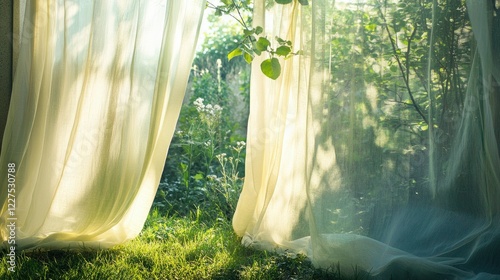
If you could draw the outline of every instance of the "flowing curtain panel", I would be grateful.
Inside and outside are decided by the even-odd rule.
[[[306,254],[317,267],[338,268],[345,274],[367,273],[381,279],[500,279],[500,273],[500,36],[500,18],[498,1],[337,0],[311,0],[309,6],[302,6],[296,1],[289,5],[270,4],[267,0],[256,0],[254,24],[263,26],[269,39],[278,36],[292,41],[296,50],[301,49],[305,54],[282,61],[282,74],[275,82],[260,74],[259,62],[253,64],[245,182],[233,220],[234,230],[243,237],[243,245],[285,252]]]
[[[0,164],[1,200],[0,238],[7,247],[9,238],[14,237],[18,249],[51,248],[109,247],[135,237],[142,228],[154,198],[185,91],[203,12],[205,7],[204,0],[159,0],[153,1],[27,0],[20,38],[20,47],[7,126],[4,136]],[[15,237],[7,225],[15,222]]]

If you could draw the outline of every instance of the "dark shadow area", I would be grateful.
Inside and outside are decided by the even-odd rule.
[[[13,4],[14,4],[12,0],[2,0],[0,3],[0,156],[2,152],[1,149],[3,136],[7,119],[7,115],[9,110],[10,99],[12,88],[13,72],[12,74],[13,51]]]

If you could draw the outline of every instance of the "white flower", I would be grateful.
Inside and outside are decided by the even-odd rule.
[[[198,112],[200,112],[204,111],[205,107],[205,105],[203,103],[204,99],[202,98],[197,98],[193,103],[195,106]]]
[[[218,160],[222,162],[225,158],[226,154],[227,153],[224,153],[220,154],[216,156]]]

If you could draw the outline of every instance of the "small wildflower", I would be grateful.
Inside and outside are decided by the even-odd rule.
[[[222,153],[216,156],[218,160],[222,162],[224,159],[225,161],[226,153]]]
[[[203,103],[204,99],[200,97],[201,98],[197,98],[193,103],[195,106],[198,112],[200,112],[204,111],[205,107],[205,105]]]
[[[218,177],[215,175],[207,175],[207,179],[213,181],[217,181]]]

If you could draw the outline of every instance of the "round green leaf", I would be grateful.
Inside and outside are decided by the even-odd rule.
[[[256,43],[255,46],[258,51],[263,51],[267,50],[267,49],[270,44],[269,40],[267,38],[263,37],[259,37],[259,38]]]
[[[259,26],[258,25],[255,29],[255,34],[259,35],[260,34],[263,32],[263,27]]]
[[[288,4],[292,2],[294,0],[275,0],[276,3],[281,4]]]
[[[276,54],[282,56],[286,56],[290,54],[291,52],[291,48],[287,46],[281,46],[276,49]]]
[[[274,80],[275,80],[280,76],[281,70],[281,66],[278,59],[276,58],[265,59],[261,64],[261,71],[268,77]]]

